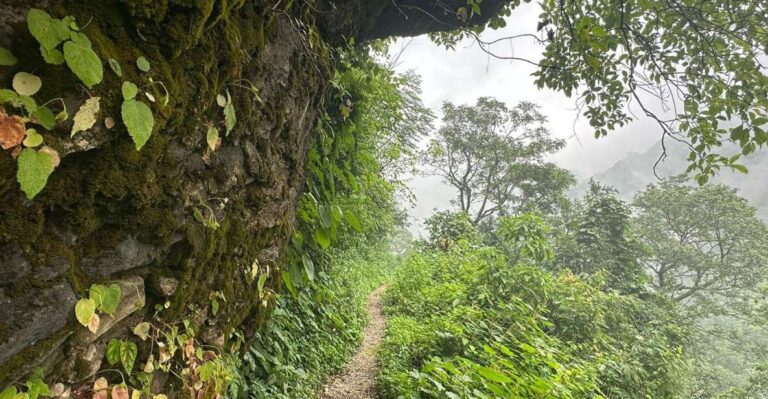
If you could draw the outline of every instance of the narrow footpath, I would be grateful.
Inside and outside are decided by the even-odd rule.
[[[379,397],[376,385],[376,379],[378,368],[376,353],[385,333],[386,321],[381,308],[381,299],[386,287],[382,286],[373,291],[367,301],[367,311],[369,315],[369,322],[364,330],[362,343],[358,351],[352,358],[346,368],[342,373],[332,377],[320,391],[319,399],[378,399]]]

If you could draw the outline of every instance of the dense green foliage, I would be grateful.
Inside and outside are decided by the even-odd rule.
[[[683,390],[679,380],[684,370],[681,348],[684,330],[673,321],[672,305],[659,298],[645,301],[606,290],[600,278],[583,280],[568,272],[550,273],[535,265],[552,255],[542,234],[546,231],[537,217],[525,216],[500,223],[506,231],[498,235],[508,238],[504,249],[478,246],[464,239],[448,252],[429,250],[411,255],[398,271],[388,293],[386,310],[390,317],[387,336],[381,353],[382,369],[380,381],[386,397],[517,398],[671,398]]]
[[[266,326],[255,335],[254,343],[245,356],[241,370],[244,386],[240,388],[241,398],[309,398],[323,381],[332,373],[342,368],[359,342],[366,319],[364,301],[368,293],[388,279],[396,260],[385,247],[365,248],[360,246],[346,251],[331,251],[327,272],[323,271],[316,275],[315,284],[301,289],[295,297],[290,295],[281,297],[273,314]]]
[[[307,190],[299,204],[297,224],[289,254],[288,270],[282,274],[288,291],[280,299],[266,327],[257,332],[241,368],[243,382],[238,397],[261,398],[308,398],[331,373],[340,369],[358,345],[366,319],[364,301],[368,294],[388,279],[396,260],[385,238],[397,234],[404,219],[396,199],[403,187],[399,176],[413,161],[415,140],[428,128],[432,116],[420,103],[417,79],[412,75],[397,75],[375,62],[365,52],[347,52],[333,82],[335,95],[317,128],[319,133],[310,154]]]

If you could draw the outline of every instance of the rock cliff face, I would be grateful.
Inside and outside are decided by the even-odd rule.
[[[249,275],[253,261],[270,266],[266,288],[279,292],[281,262],[294,218],[295,206],[305,184],[304,165],[317,115],[322,110],[333,68],[333,49],[355,36],[358,42],[398,34],[416,34],[455,27],[460,21],[449,11],[467,3],[463,1],[423,1],[360,0],[340,1],[248,0],[0,0],[0,46],[10,49],[20,60],[14,67],[0,67],[0,84],[6,89],[16,71],[33,72],[44,80],[40,99],[61,98],[71,112],[90,96],[102,97],[101,118],[119,115],[122,80],[147,83],[147,78],[162,82],[171,96],[167,106],[152,105],[156,125],[148,144],[138,152],[121,124],[108,131],[103,124],[70,139],[71,122],[63,122],[46,137],[46,143],[61,154],[61,163],[35,200],[26,200],[16,181],[16,163],[9,151],[0,152],[0,387],[19,379],[35,367],[42,366],[53,381],[81,381],[102,368],[106,343],[112,338],[130,338],[131,328],[152,315],[156,304],[168,304],[162,316],[171,323],[189,319],[205,344],[222,345],[234,330],[253,331],[267,318],[272,301],[260,299]],[[42,8],[55,17],[75,16],[103,62],[111,57],[123,65],[123,78],[105,68],[105,81],[87,92],[66,67],[46,64],[26,26],[26,14],[30,7]],[[87,331],[75,319],[74,306],[93,283],[117,283],[123,293],[117,313],[104,317],[95,335]],[[214,153],[206,149],[206,128],[222,120],[215,96],[230,91],[239,121]],[[222,225],[216,230],[206,228],[193,217],[196,205],[208,207]],[[485,0],[484,13],[471,22],[480,24],[506,2]],[[152,64],[151,72],[142,75],[134,65],[138,56],[145,56]],[[211,312],[210,292],[219,292],[225,300],[217,313]]]

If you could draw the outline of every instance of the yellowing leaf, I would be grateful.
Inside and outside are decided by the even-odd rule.
[[[97,119],[98,114],[100,110],[100,97],[92,97],[85,101],[78,110],[73,119],[73,125],[71,133],[72,137],[79,132],[88,130],[93,127]]]
[[[219,133],[217,129],[212,126],[208,128],[207,133],[207,138],[206,136],[208,147],[212,150],[210,151],[215,151],[218,146],[219,140]]]
[[[227,104],[227,98],[220,94],[218,94],[216,98],[216,99],[218,106],[223,107]]]
[[[84,326],[88,326],[95,312],[96,306],[93,300],[89,299],[80,299],[75,306],[75,312],[77,320]]]
[[[134,389],[131,394],[131,399],[141,399],[141,391]]]
[[[111,395],[111,399],[129,399],[129,392],[127,388],[128,387],[122,386],[117,385],[112,388]]]
[[[26,148],[20,152],[18,160],[17,180],[20,184],[22,190],[26,195],[28,199],[34,198],[45,186],[49,177],[53,170],[53,161],[52,156],[42,151],[38,152],[30,148]],[[79,319],[83,325],[87,325],[90,317]]]
[[[87,44],[80,41],[67,41],[64,45],[64,57],[68,66],[83,83],[89,88],[101,82],[103,78],[103,68],[100,60],[97,54]]]
[[[39,77],[25,72],[19,72],[15,74],[12,83],[12,87],[19,95],[24,96],[31,96],[35,94],[39,91],[42,86],[42,83]]]
[[[136,335],[141,338],[142,341],[145,341],[147,339],[150,328],[150,324],[147,322],[142,322],[140,323],[134,327],[133,332]]]
[[[45,153],[51,156],[52,161],[52,165],[54,169],[59,166],[60,162],[60,156],[58,152],[54,149],[48,146],[44,146],[38,150],[40,151],[38,152]]]
[[[122,103],[121,111],[123,122],[134,142],[137,150],[140,150],[146,143],[152,133],[154,125],[154,118],[151,109],[145,103],[134,100],[127,100]]]
[[[108,388],[108,382],[105,377],[101,377],[94,381],[94,391],[96,391],[103,390]]]
[[[88,324],[88,330],[95,335],[98,330],[100,323],[100,318],[97,314],[93,314]]]
[[[154,355],[152,354],[151,353],[144,367],[143,372],[150,374],[154,371]]]

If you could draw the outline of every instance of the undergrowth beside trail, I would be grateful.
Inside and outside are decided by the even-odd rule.
[[[365,301],[371,291],[389,279],[397,259],[383,248],[353,248],[343,251],[331,251],[328,271],[317,272],[315,284],[299,291],[295,297],[287,293],[281,298],[268,324],[258,332],[240,370],[244,381],[238,397],[281,399],[314,397],[315,392],[330,375],[342,369],[359,344],[362,332],[367,320]]]

